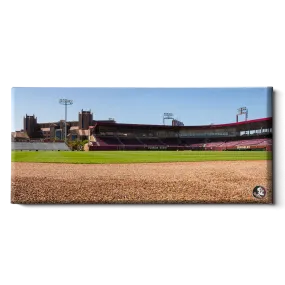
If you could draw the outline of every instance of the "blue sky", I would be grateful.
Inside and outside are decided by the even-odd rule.
[[[23,116],[35,114],[39,123],[48,122],[56,122],[64,118],[64,107],[58,103],[60,98],[65,98],[73,100],[73,105],[68,107],[68,115],[67,120],[78,120],[78,112],[82,110],[92,110],[94,120],[102,120],[110,118],[114,118],[119,123],[158,124],[162,124],[163,113],[168,112],[173,113],[175,118],[181,121],[186,125],[192,125],[219,124],[235,122],[235,116],[239,107],[247,107],[249,111],[249,115],[248,120],[272,116],[270,108],[268,108],[268,104],[271,98],[266,88],[12,88],[12,118],[11,131],[19,130],[23,128]],[[239,120],[243,120],[244,117],[240,116]],[[172,123],[168,120],[167,124]]]

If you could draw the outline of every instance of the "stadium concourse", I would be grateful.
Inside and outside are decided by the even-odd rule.
[[[256,150],[265,151],[272,151],[272,117],[226,124],[194,126],[182,126],[126,124],[118,123],[114,121],[98,121],[88,120],[92,125],[87,124],[79,129],[77,137],[71,136],[73,129],[70,127],[70,132],[67,136],[69,142],[76,139],[89,141],[84,147],[84,151],[116,150],[205,150],[220,151],[241,150],[252,151]],[[49,137],[45,137],[39,132],[31,132],[34,137],[29,137],[28,132],[16,132],[12,134],[12,150],[60,150],[65,151],[70,150],[63,140],[56,142],[54,138]],[[34,135],[39,133],[39,137]],[[84,136],[80,133],[84,132]],[[48,134],[51,135],[51,130]]]

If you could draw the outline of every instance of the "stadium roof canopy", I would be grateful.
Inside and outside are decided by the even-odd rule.
[[[96,126],[116,127],[119,128],[135,128],[148,129],[152,128],[161,129],[173,130],[182,129],[190,129],[194,130],[209,129],[215,129],[236,128],[236,129],[241,131],[251,129],[272,128],[272,117],[267,117],[269,118],[264,118],[233,123],[225,124],[219,124],[215,125],[213,124],[209,125],[191,126],[177,126],[161,125],[157,125],[135,124],[114,123],[104,122],[96,122]]]

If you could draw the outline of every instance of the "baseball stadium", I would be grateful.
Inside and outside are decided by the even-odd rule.
[[[249,108],[237,106],[233,122],[220,124],[196,125],[186,125],[175,117],[173,113],[163,113],[161,124],[118,123],[114,118],[103,120],[94,120],[91,110],[80,110],[77,121],[67,121],[67,109],[76,101],[60,98],[59,103],[65,107],[65,119],[38,124],[36,115],[24,115],[22,129],[11,133],[12,163],[12,183],[11,202],[18,204],[36,204],[40,203],[51,204],[57,203],[62,204],[76,203],[95,204],[148,204],[187,203],[249,203],[268,204],[272,203],[272,117],[248,119]],[[266,196],[259,200],[251,194],[256,185],[266,190]]]

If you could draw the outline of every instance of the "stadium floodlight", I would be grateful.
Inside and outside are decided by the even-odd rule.
[[[242,115],[243,113],[245,116],[245,121],[247,121],[248,117],[248,111],[247,107],[241,107],[237,109],[236,122],[238,122],[238,116]]]
[[[164,113],[164,116],[167,117],[173,117],[173,113]]]
[[[174,119],[174,114],[172,113],[164,113],[163,116],[163,123],[165,126],[165,120],[170,119],[174,120],[172,119]]]
[[[60,99],[59,102],[61,105],[65,105],[65,140],[66,142],[67,132],[67,107],[68,105],[72,105],[73,104],[73,100],[65,99]]]

